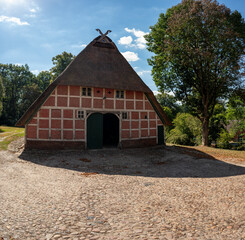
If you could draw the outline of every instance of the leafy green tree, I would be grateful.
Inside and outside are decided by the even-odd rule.
[[[225,128],[227,124],[226,117],[226,110],[224,106],[224,104],[219,103],[215,105],[214,110],[213,116],[211,118],[209,122],[209,141],[212,142],[212,141],[216,143],[217,143],[217,139],[219,138],[221,133],[224,132]]]
[[[170,108],[166,106],[167,107],[162,107],[163,110],[167,116],[171,121],[174,119],[173,111],[170,109],[172,108]]]
[[[2,114],[0,118],[0,126],[1,124],[10,125],[14,125],[23,113],[20,110],[21,97],[23,89],[24,86],[29,85],[35,81],[35,75],[30,72],[28,65],[20,66],[19,66],[12,64],[0,64],[0,75],[2,76],[4,88],[5,88],[5,96],[3,100],[3,109]]]
[[[219,148],[230,149],[231,147],[230,140],[231,142],[231,137],[229,133],[226,129],[222,129],[218,138],[217,139],[217,147]]]
[[[146,37],[148,50],[156,54],[148,61],[152,68],[152,74],[155,82],[161,92],[168,91],[173,91],[176,97],[188,106],[192,115],[196,116],[202,121],[202,145],[208,145],[208,139],[209,121],[213,114],[216,103],[219,98],[225,98],[231,90],[242,84],[241,73],[245,50],[245,24],[241,14],[237,11],[232,12],[226,6],[218,4],[216,0],[183,0],[181,3],[167,10],[166,14],[161,13],[158,21],[154,26],[150,27],[151,31]]]
[[[65,69],[75,57],[73,54],[69,53],[68,53],[64,51],[63,53],[56,56],[52,58],[52,60],[54,67],[50,69],[51,74],[52,76],[52,80],[50,81],[54,81]]]
[[[0,117],[1,115],[3,106],[2,102],[5,94],[5,92],[2,79],[0,75]]]
[[[168,142],[176,144],[193,146],[194,145],[199,145],[200,143],[201,137],[200,139],[201,133],[201,123],[199,119],[195,117],[188,113],[179,113],[175,119],[173,121],[174,128],[172,129],[166,139],[167,141]]]
[[[227,108],[226,115],[227,120],[231,123],[230,135],[233,137],[238,133],[242,133],[240,134],[244,136],[245,134],[245,101],[243,101],[242,97],[239,97],[239,95],[233,95],[229,100]]]
[[[167,107],[171,110],[171,114],[172,115],[168,116],[172,120],[176,117],[177,113],[182,112],[184,112],[184,107],[179,104],[174,96],[171,95],[166,93],[161,93],[157,95],[156,96],[156,97],[158,101],[162,107]],[[169,111],[168,108],[166,111],[170,112]]]
[[[49,85],[51,81],[51,79],[52,77],[50,72],[48,71],[42,71],[37,75],[36,79],[36,83],[41,91],[44,91]]]
[[[38,85],[36,83],[32,83],[32,84],[24,86],[22,90],[20,98],[19,111],[22,113],[24,113],[30,106],[39,96],[42,92]]]

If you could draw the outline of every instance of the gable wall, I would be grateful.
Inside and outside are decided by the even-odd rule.
[[[156,138],[157,134],[157,125],[162,125],[162,124],[148,100],[142,92],[128,91],[124,92],[124,98],[116,98],[116,90],[111,89],[91,88],[92,92],[92,96],[82,96],[82,87],[76,86],[58,86],[48,98],[27,126],[26,133],[27,140],[32,140],[67,141],[85,141],[86,137],[86,119],[92,111],[102,112],[115,112],[120,118],[120,127],[121,131],[120,136],[120,140],[126,140],[150,138]],[[79,119],[77,116],[77,110],[83,110],[85,115],[85,119]],[[128,116],[128,119],[122,119],[122,112],[127,112]]]

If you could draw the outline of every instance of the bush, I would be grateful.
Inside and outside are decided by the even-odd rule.
[[[223,129],[221,133],[220,132],[220,136],[217,140],[217,147],[220,148],[227,149],[231,149],[232,146],[231,146],[230,142],[231,138],[228,132],[226,131],[228,130]]]
[[[245,144],[241,143],[234,149],[237,150],[241,151],[245,150]]]
[[[168,141],[167,142],[176,144],[193,146],[195,145],[199,145],[201,142],[201,122],[195,117],[187,113],[179,113],[175,119],[173,121],[174,129],[172,129],[166,139]]]

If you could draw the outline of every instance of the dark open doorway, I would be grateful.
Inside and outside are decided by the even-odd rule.
[[[104,114],[100,113],[93,113],[88,117],[87,122],[87,148],[90,149],[100,149],[104,147],[117,147],[119,142],[119,120],[117,116],[115,114],[109,113]]]
[[[107,113],[103,115],[103,147],[117,147],[119,142],[119,121],[118,117],[114,114],[110,113]]]

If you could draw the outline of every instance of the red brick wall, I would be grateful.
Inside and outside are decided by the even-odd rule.
[[[27,139],[45,140],[54,141],[85,141],[86,137],[86,121],[87,111],[113,112],[120,113],[125,112],[129,118],[120,120],[120,140],[155,138],[157,137],[157,126],[162,124],[146,97],[142,92],[124,91],[124,98],[116,98],[116,90],[111,89],[91,88],[91,96],[82,96],[82,87],[76,86],[58,86],[47,99],[31,121],[27,124],[26,135]],[[78,117],[77,111],[84,111],[84,115],[85,119],[79,119]]]

